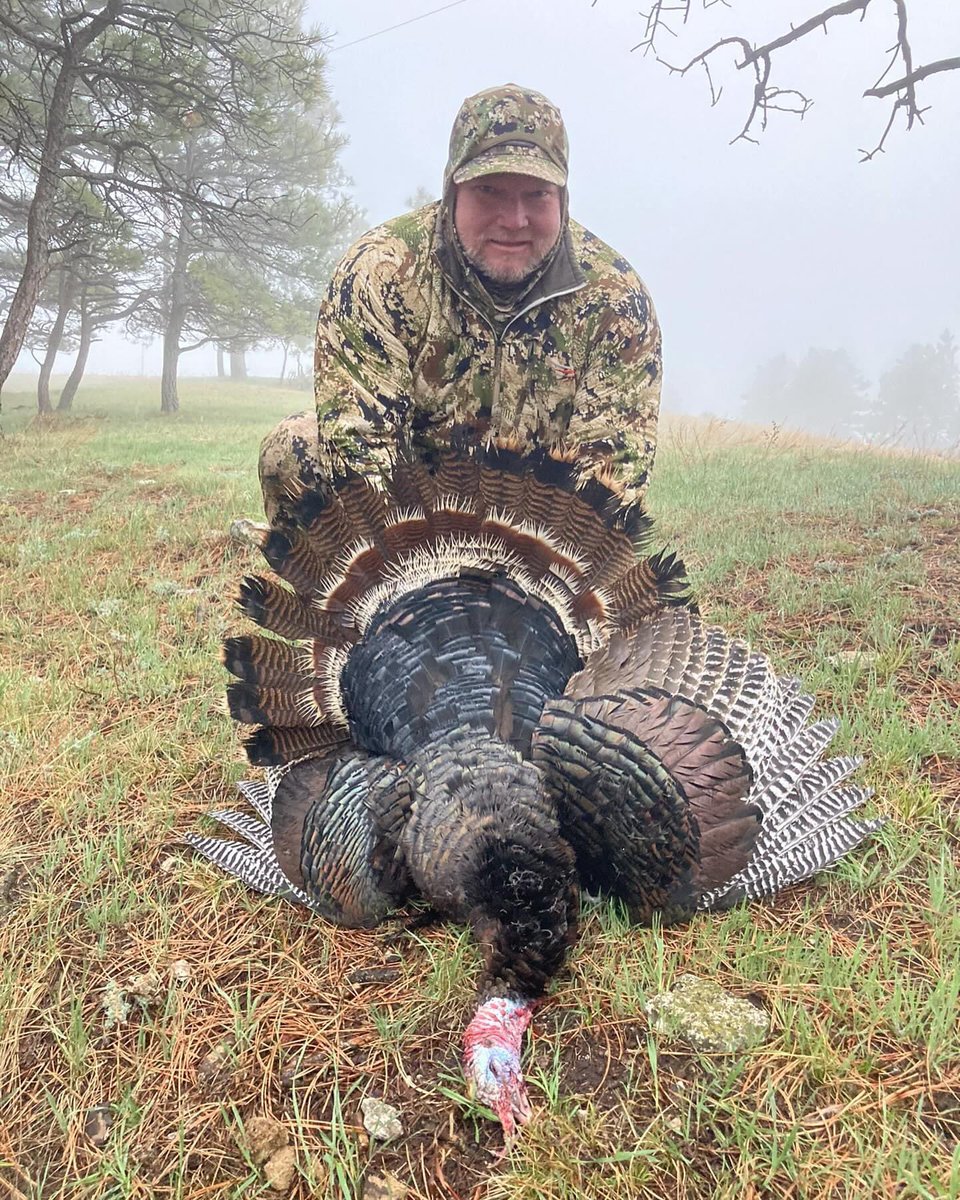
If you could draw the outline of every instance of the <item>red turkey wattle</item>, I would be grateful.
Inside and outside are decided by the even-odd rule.
[[[496,996],[480,1005],[464,1033],[464,1073],[472,1096],[495,1112],[503,1127],[505,1139],[514,1137],[518,1125],[526,1124],[532,1114],[520,1065],[523,1038],[532,1018],[533,1005]]]

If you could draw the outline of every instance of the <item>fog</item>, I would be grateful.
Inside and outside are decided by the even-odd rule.
[[[805,119],[775,113],[759,144],[731,143],[749,112],[752,73],[735,71],[733,51],[713,72],[724,93],[713,109],[703,72],[681,78],[631,49],[644,30],[633,0],[467,0],[388,32],[377,32],[441,6],[433,0],[312,0],[308,13],[330,33],[329,83],[350,142],[341,159],[371,226],[400,212],[419,186],[438,194],[451,121],[464,96],[508,80],[541,90],[561,107],[571,136],[571,212],[630,260],[651,290],[664,330],[665,407],[735,416],[754,368],[780,351],[799,359],[810,346],[847,349],[872,386],[913,341],[932,342],[946,326],[960,335],[960,240],[957,235],[960,178],[960,71],[931,77],[919,85],[925,123],[908,133],[899,122],[877,159],[861,164],[858,149],[875,147],[889,116],[889,102],[861,98],[882,71],[895,36],[893,5],[871,6],[866,23],[848,16],[776,56],[775,81],[815,98]],[[776,35],[814,11],[811,1],[736,0],[732,10],[719,5],[695,16],[669,47],[673,61],[685,60],[723,34],[741,33],[753,40]],[[911,41],[916,65],[960,53],[960,6],[953,0],[916,0],[911,8]],[[89,371],[158,371],[159,351],[126,345],[111,337],[91,353]],[[183,356],[182,373],[212,373],[214,353],[210,349]],[[249,358],[252,373],[272,371],[280,358],[258,353]]]

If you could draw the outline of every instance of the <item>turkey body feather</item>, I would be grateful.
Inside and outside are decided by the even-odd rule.
[[[620,897],[638,921],[675,920],[777,891],[838,860],[880,824],[850,816],[870,794],[845,782],[860,760],[822,757],[838,723],[808,721],[813,702],[796,680],[779,678],[766,657],[702,621],[688,602],[683,566],[672,554],[650,553],[650,520],[605,481],[580,477],[575,457],[472,444],[424,457],[402,449],[382,490],[350,473],[290,500],[264,539],[263,554],[282,582],[251,576],[241,586],[242,611],[271,634],[228,638],[223,660],[237,681],[227,691],[233,718],[256,728],[246,741],[250,762],[267,767],[266,780],[240,785],[256,815],[213,813],[240,841],[189,835],[190,845],[253,888],[297,902],[343,925],[374,925],[414,896],[473,929],[485,952],[479,1008],[465,1035],[466,1067],[480,1097],[495,1106],[508,1132],[529,1114],[516,1055],[530,1014],[575,940],[580,887]]]

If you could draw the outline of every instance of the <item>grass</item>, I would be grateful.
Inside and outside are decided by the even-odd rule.
[[[496,1160],[497,1132],[463,1094],[456,1052],[477,969],[476,950],[459,929],[341,931],[244,891],[186,853],[176,839],[231,798],[242,769],[233,728],[222,714],[218,639],[235,623],[229,596],[254,556],[226,536],[233,517],[257,515],[256,443],[275,419],[304,405],[303,393],[186,380],[181,414],[161,419],[154,381],[94,384],[70,419],[37,425],[28,393],[4,396],[0,534],[0,1190],[20,1200],[245,1197],[270,1195],[244,1143],[243,1124],[259,1113],[282,1121],[299,1153],[294,1196],[360,1197],[366,1179],[392,1172],[415,1197],[559,1200],[563,1198],[960,1197],[960,919],[957,909],[960,820],[960,463],[860,450],[694,422],[666,428],[650,502],[664,540],[682,546],[707,615],[748,636],[844,719],[836,748],[866,755],[862,775],[890,823],[870,845],[826,876],[768,902],[658,932],[632,929],[612,906],[590,907],[573,960],[536,1022],[527,1068],[538,1116],[508,1158]],[[704,1055],[649,1038],[642,1003],[686,971],[713,978],[771,1011],[774,1035],[759,1050],[734,1058]],[[370,1146],[359,1122],[358,1101],[379,1095],[401,1109],[405,1137],[385,1147]],[[388,966],[372,985],[355,982],[357,969]],[[110,1020],[110,990],[126,1005],[126,1020]]]

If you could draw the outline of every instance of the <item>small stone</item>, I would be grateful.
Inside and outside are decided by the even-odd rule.
[[[105,1014],[105,1025],[107,1029],[111,1029],[118,1025],[125,1024],[130,1014],[130,1007],[123,990],[115,980],[109,979],[104,988],[104,992],[101,1004]]]
[[[22,889],[21,886],[27,878],[26,868],[21,863],[15,863],[4,870],[0,867],[0,905],[12,904],[18,897]]]
[[[127,981],[126,990],[131,997],[139,1001],[144,1008],[148,1007],[159,999],[164,990],[161,974],[153,969],[133,976]]]
[[[284,1146],[273,1153],[263,1167],[264,1179],[268,1186],[277,1193],[286,1194],[290,1189],[296,1176],[297,1164],[296,1150],[291,1146]]]
[[[769,1015],[752,1004],[727,992],[716,983],[687,974],[679,977],[672,991],[651,998],[644,1007],[653,1031],[664,1038],[684,1040],[696,1049],[730,1053],[756,1046],[767,1036],[770,1024]]]
[[[827,657],[825,661],[832,666],[844,665],[853,663],[865,666],[875,665],[880,655],[874,651],[858,649],[840,651]]]
[[[365,1181],[361,1200],[404,1200],[409,1192],[409,1187],[389,1172],[381,1176],[371,1176]]]
[[[360,1103],[364,1127],[373,1139],[387,1141],[402,1135],[403,1129],[397,1109],[374,1097],[364,1097]]]
[[[233,1073],[234,1045],[233,1041],[228,1039],[221,1042],[205,1054],[198,1064],[197,1073],[201,1085],[208,1088],[228,1080]]]
[[[123,602],[117,598],[106,598],[96,603],[87,611],[93,615],[98,617],[105,618],[115,615],[123,609]]]
[[[177,983],[185,983],[191,978],[192,970],[190,963],[186,960],[175,960],[171,965],[170,972],[172,980]]]
[[[259,550],[262,542],[262,535],[270,532],[270,526],[247,519],[238,519],[233,521],[229,527],[229,534],[230,540],[239,545],[246,546]]]
[[[246,1148],[251,1160],[259,1166],[264,1163],[279,1151],[287,1147],[289,1143],[289,1136],[287,1128],[271,1117],[265,1115],[251,1117],[244,1125],[243,1135]]]
[[[84,1134],[95,1148],[102,1148],[108,1141],[113,1125],[113,1118],[111,1106],[107,1104],[100,1104],[89,1109],[86,1114],[84,1122]]]

